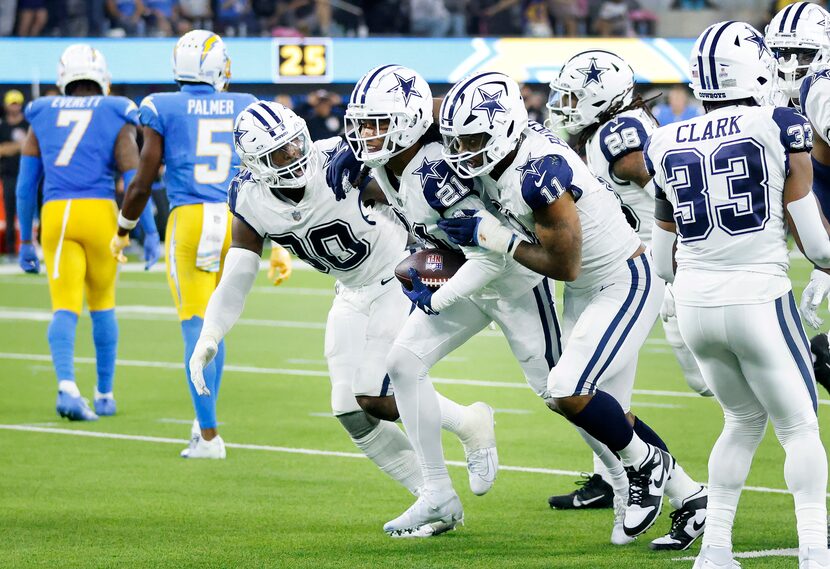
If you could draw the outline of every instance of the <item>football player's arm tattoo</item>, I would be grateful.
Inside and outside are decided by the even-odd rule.
[[[123,217],[129,220],[137,220],[143,211],[151,195],[152,183],[157,177],[162,160],[164,149],[164,139],[159,133],[146,125],[143,129],[144,144],[141,151],[136,174],[129,186],[125,191],[124,201],[121,210]],[[123,236],[127,234],[130,230],[119,227],[118,234]]]
[[[257,233],[251,226],[240,218],[234,215],[232,222],[232,240],[231,247],[234,247],[248,250],[261,256],[263,250],[264,238]]]
[[[633,182],[639,186],[644,188],[652,178],[647,169],[644,158],[644,153],[641,151],[634,151],[625,155],[615,162],[612,168],[613,174],[620,179]]]
[[[519,244],[513,256],[521,264],[547,277],[562,281],[574,281],[579,275],[581,266],[582,244],[581,225],[573,198],[569,192],[564,192],[560,197],[545,207],[534,210],[535,232],[540,244],[525,242]]]

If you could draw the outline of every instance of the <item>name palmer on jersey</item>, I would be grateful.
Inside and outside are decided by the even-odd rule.
[[[244,222],[263,238],[268,238],[281,245],[320,272],[332,275],[344,285],[352,288],[372,284],[392,275],[394,268],[406,253],[407,234],[402,224],[389,215],[377,210],[363,206],[358,191],[349,192],[344,200],[337,201],[325,181],[325,173],[330,161],[344,142],[339,137],[314,142],[313,149],[317,152],[316,173],[312,173],[301,200],[297,204],[276,195],[265,185],[254,181],[248,171],[242,170],[232,181],[228,196],[228,203],[233,214]]]
[[[213,100],[195,99],[191,99],[187,101],[187,114],[192,115],[235,115],[234,108],[234,99],[217,99]]]
[[[515,228],[523,233],[534,242],[538,242],[534,229],[534,210],[546,208],[566,192],[572,195],[580,220],[582,232],[582,262],[580,276],[574,281],[566,283],[568,287],[581,289],[603,285],[643,244],[623,215],[617,197],[605,184],[595,177],[579,157],[569,146],[540,124],[531,121],[523,133],[516,157],[496,181],[487,175],[481,178],[487,193]]]
[[[599,127],[589,140],[586,147],[587,164],[592,173],[607,183],[619,197],[623,211],[627,220],[645,245],[650,243],[653,223],[654,203],[654,194],[634,182],[621,179],[614,175],[614,168],[618,161],[633,152],[642,151],[649,136],[657,127],[655,120],[642,109],[635,109],[621,113]]]
[[[511,258],[479,247],[460,247],[454,244],[437,224],[439,219],[452,217],[455,212],[465,209],[479,210],[488,208],[481,199],[473,181],[459,178],[443,158],[441,142],[431,142],[424,145],[410,161],[399,178],[385,168],[373,168],[373,175],[386,196],[387,200],[414,236],[430,247],[461,250],[470,263],[478,263],[482,272],[491,274],[494,278],[472,296],[482,298],[516,298],[534,287],[542,280],[542,276],[524,267]]]
[[[645,152],[646,165],[654,180],[657,200],[667,200],[672,206],[679,237],[676,255],[678,270],[674,290],[677,301],[682,304],[701,306],[767,302],[786,293],[791,287],[787,274],[789,263],[783,201],[784,184],[789,172],[789,154],[809,151],[812,147],[812,130],[806,118],[791,108],[730,106],[717,109],[700,117],[658,128],[649,139]],[[694,133],[700,134],[693,142],[690,136]]]

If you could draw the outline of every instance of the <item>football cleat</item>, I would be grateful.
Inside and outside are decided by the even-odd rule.
[[[475,495],[480,496],[488,492],[493,485],[498,471],[498,456],[496,446],[494,412],[490,406],[482,402],[476,402],[467,407],[467,412],[464,422],[465,430],[469,435],[460,438],[465,451],[470,489]]]
[[[180,454],[180,457],[187,458],[190,452],[196,445],[199,441],[201,437],[201,432],[199,424],[198,419],[194,419],[191,430],[190,440],[187,448],[183,449]]]
[[[740,563],[730,556],[732,552],[724,550],[724,548],[715,548],[708,546],[703,546],[693,565],[693,569],[741,569]]]
[[[111,397],[94,398],[94,405],[95,413],[99,416],[112,416],[116,414],[116,401]]]
[[[384,524],[384,530],[390,537],[427,537],[448,531],[459,524],[463,524],[463,508],[457,495],[453,490],[444,498],[437,496],[432,492],[424,489],[414,504],[398,517]],[[432,531],[424,527],[429,525]],[[436,529],[442,530],[436,533]]]
[[[96,421],[98,417],[90,408],[88,404],[88,400],[79,396],[73,396],[59,390],[56,403],[56,411],[61,417],[65,417],[71,421]]]
[[[830,569],[830,553],[827,549],[821,548],[799,548],[799,569]]]
[[[191,448],[185,449],[180,456],[190,459],[226,459],[226,452],[224,442],[219,435],[208,441],[200,437],[197,443]]]
[[[625,467],[629,483],[629,497],[624,522],[624,529],[626,534],[631,537],[635,537],[645,532],[654,524],[662,509],[662,500],[667,482],[673,470],[674,460],[670,454],[649,444],[649,453],[640,465]]]
[[[625,498],[619,496],[613,496],[614,516],[614,523],[611,535],[611,544],[620,546],[630,544],[636,539],[627,535],[624,529],[624,520],[627,507]]]
[[[614,495],[613,488],[598,474],[582,474],[582,480],[575,482],[580,487],[568,494],[551,496],[547,501],[552,509],[591,509],[610,508],[614,506]]]
[[[830,347],[827,334],[822,334],[815,335],[810,341],[810,347],[812,355],[813,365],[816,381],[830,392]]]
[[[672,521],[669,533],[652,541],[649,546],[653,550],[686,550],[702,535],[705,527],[707,502],[708,498],[705,489],[701,488],[701,496],[687,501],[682,507],[674,511],[670,515]]]

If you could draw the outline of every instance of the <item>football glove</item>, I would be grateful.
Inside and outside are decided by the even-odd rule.
[[[410,299],[409,300],[428,315],[435,315],[440,314],[431,307],[432,291],[424,285],[416,269],[410,267],[409,273],[412,283],[411,291],[402,286],[405,295]]]
[[[35,247],[32,243],[20,244],[19,261],[19,265],[23,271],[27,273],[38,274],[39,272],[40,266]]]
[[[464,209],[456,212],[452,218],[438,220],[438,225],[454,243],[464,246],[479,246],[499,253],[512,255],[522,238],[488,211]]]
[[[346,198],[347,193],[353,189],[361,172],[362,164],[357,158],[349,145],[341,142],[326,171],[326,179],[327,185],[331,188],[335,195],[336,200],[339,201]]]
[[[278,286],[288,279],[292,273],[292,261],[290,255],[286,249],[277,244],[273,244],[270,256],[270,267],[268,271],[268,277],[272,282],[274,286]]]
[[[200,336],[194,348],[194,350],[189,362],[190,375],[190,379],[196,391],[200,395],[208,396],[211,394],[205,383],[204,376],[204,368],[212,361],[216,354],[218,349],[218,344],[214,338],[207,336]]]
[[[145,271],[149,270],[159,259],[161,252],[160,236],[158,232],[145,235],[143,245],[144,249]]]
[[[830,392],[830,347],[827,334],[822,333],[817,335],[811,339],[810,344],[816,381]]]
[[[127,262],[127,257],[123,254],[123,250],[130,244],[129,234],[121,236],[116,232],[110,243],[110,248],[112,255],[116,258],[117,262],[122,263],[122,264]]]
[[[663,322],[667,322],[670,318],[674,318],[676,316],[675,301],[671,285],[667,283],[663,300],[659,313]]]
[[[803,318],[809,325],[815,329],[819,329],[823,322],[817,313],[819,307],[824,300],[830,296],[830,275],[818,269],[814,269],[811,274],[809,282],[802,294],[799,310]]]

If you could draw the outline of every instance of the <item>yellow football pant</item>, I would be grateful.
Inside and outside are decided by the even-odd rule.
[[[207,304],[221,277],[221,267],[219,272],[206,272],[196,267],[197,251],[202,232],[203,204],[192,204],[175,207],[170,214],[167,225],[165,243],[167,251],[166,258],[167,280],[181,321],[189,320],[195,316],[204,318]],[[222,264],[231,243],[231,223],[232,215],[228,215],[228,226],[221,254]]]
[[[109,310],[115,308],[115,289],[117,262],[110,252],[109,243],[117,228],[117,207],[113,199],[85,199],[53,200],[44,204],[41,214],[41,237],[53,311],[65,310],[80,314],[85,291],[89,311]]]

